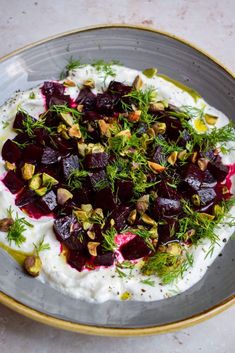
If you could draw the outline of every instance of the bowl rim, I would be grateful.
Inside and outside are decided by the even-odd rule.
[[[106,327],[81,324],[61,319],[56,318],[29,307],[17,301],[10,296],[0,291],[0,303],[20,314],[41,323],[54,327],[70,331],[86,334],[105,336],[114,336],[118,337],[131,336],[140,336],[167,333],[188,327],[204,321],[218,314],[235,304],[235,294],[229,297],[218,304],[208,309],[186,319],[166,324],[155,326],[139,328],[130,328]],[[45,38],[31,43],[13,51],[6,55],[0,58],[0,63],[24,51],[36,46],[50,41],[56,39],[73,34],[101,29],[116,28],[122,28],[137,29],[162,35],[180,42],[188,46],[202,54],[208,58],[234,79],[235,79],[235,74],[227,68],[219,61],[205,51],[188,41],[180,37],[165,31],[139,25],[119,24],[103,24],[85,27],[67,31],[54,35]]]

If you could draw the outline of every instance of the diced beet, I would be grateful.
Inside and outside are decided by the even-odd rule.
[[[61,218],[57,218],[54,222],[54,230],[58,239],[63,243],[67,246],[66,247],[72,250],[77,250],[81,251],[85,249],[86,247],[87,242],[85,238],[85,233],[82,227],[77,221],[75,217],[71,216],[66,216]]]
[[[21,150],[16,143],[15,144],[12,140],[8,139],[4,144],[2,150],[2,158],[7,161],[11,163],[15,163],[21,159],[22,152],[21,151]]]
[[[86,121],[90,122],[102,119],[104,117],[96,111],[86,111],[84,114],[83,119],[84,123]]]
[[[36,193],[32,190],[25,188],[21,193],[17,195],[16,200],[15,202],[16,206],[21,207],[26,206],[26,205],[34,203],[38,197]]]
[[[109,155],[105,152],[101,153],[91,153],[86,155],[84,163],[85,163],[85,168],[90,169],[102,169],[106,167],[108,163],[109,159]]]
[[[46,214],[50,213],[51,212],[58,206],[57,202],[57,198],[55,192],[52,190],[51,190],[43,196],[41,198],[37,204],[37,206],[40,210]]]
[[[49,147],[45,147],[43,150],[42,158],[41,159],[41,163],[47,165],[53,164],[57,162],[59,160],[60,154],[55,150]]]
[[[77,155],[71,155],[71,156],[64,158],[61,161],[62,170],[64,178],[67,179],[74,170],[79,169],[79,160]]]
[[[113,113],[114,109],[114,100],[112,96],[108,93],[99,93],[98,92],[97,97],[96,107],[99,112],[106,115],[110,115]]]
[[[229,167],[219,162],[215,163],[210,163],[209,161],[208,165],[208,169],[211,174],[215,177],[218,182],[222,182],[226,177],[227,176],[229,171]]]
[[[75,203],[79,206],[82,204],[91,204],[92,202],[92,191],[88,186],[84,185],[83,187],[78,190],[73,191],[74,197],[73,199]]]
[[[89,230],[93,232],[94,234],[95,232],[95,239],[94,237],[93,241],[100,242],[103,240],[102,230],[100,224],[94,223],[90,229]]]
[[[133,182],[130,180],[117,180],[116,184],[117,194],[120,201],[126,203],[124,202],[130,201],[133,195]]]
[[[38,146],[34,144],[29,144],[31,145],[27,145],[23,152],[22,158],[24,162],[31,163],[40,162],[42,157],[43,151],[42,147]]]
[[[60,153],[61,155],[65,156],[69,154],[70,154],[73,149],[73,144],[69,141],[59,136],[50,136],[51,147],[57,149]]]
[[[36,128],[34,131],[35,138],[35,142],[38,144],[43,145],[45,145],[45,143],[49,143],[49,136],[47,131],[43,128]]]
[[[143,239],[137,235],[131,240],[125,244],[120,247],[120,251],[122,255],[125,260],[132,260],[144,257],[150,254],[151,250]]]
[[[13,142],[15,141],[16,142],[20,144],[27,144],[31,143],[31,139],[28,135],[27,133],[23,132],[21,133],[20,133],[14,137]]]
[[[102,208],[102,210],[107,211],[112,211],[116,206],[115,197],[111,189],[112,188],[106,187],[96,192],[95,197],[95,206],[98,208]]]
[[[214,187],[216,183],[216,179],[213,176],[209,171],[207,168],[204,173],[204,179],[202,185],[202,187]]]
[[[76,100],[76,103],[80,105],[80,104],[83,105],[83,110],[86,111],[90,111],[95,109],[96,103],[96,95],[88,88],[82,88],[80,91],[78,96]]]
[[[200,170],[197,166],[191,163],[192,164],[187,165],[186,169],[184,169],[182,176],[182,178],[183,180],[186,185],[187,186],[194,190],[198,190],[201,186],[204,179],[204,172]]]
[[[182,130],[182,125],[179,119],[175,117],[171,116],[164,116],[166,117],[162,120],[166,123],[166,133],[165,133],[169,139],[174,141],[178,139],[180,137],[180,133]]]
[[[179,229],[179,224],[177,219],[173,218],[167,218],[164,223],[160,222],[158,226],[158,234],[159,238],[158,243],[160,244],[164,244],[168,242],[176,239],[175,234]]]
[[[12,171],[8,171],[8,172],[2,181],[4,184],[9,190],[12,194],[16,194],[17,193],[23,188],[24,184],[22,180]]]
[[[54,105],[69,105],[69,107],[71,103],[71,99],[69,95],[65,95],[61,96],[56,96],[48,97],[47,102],[47,107],[50,107]]]
[[[94,258],[94,262],[93,262],[95,266],[109,266],[113,265],[114,261],[114,253],[109,252],[104,254],[98,255]]]
[[[162,164],[166,162],[166,157],[162,150],[162,147],[161,146],[157,146],[154,151],[152,158],[153,161],[159,164]]]
[[[117,81],[111,81],[109,84],[107,91],[111,93],[112,94],[118,94],[120,96],[126,95],[131,92],[132,88],[132,86],[129,86]]]
[[[176,189],[170,186],[173,182],[174,181],[169,180],[165,179],[167,180],[162,180],[161,182],[156,185],[156,188],[158,196],[161,197],[170,199],[179,200],[180,198],[180,196]]]
[[[163,217],[172,217],[178,215],[182,210],[181,204],[179,200],[169,199],[170,198],[157,197],[154,204],[154,212],[156,216],[160,218]]]
[[[67,261],[69,265],[79,271],[79,272],[82,271],[83,268],[87,260],[87,257],[82,254],[81,254],[77,251],[70,251],[67,258]]]
[[[13,123],[13,129],[17,129],[24,130],[25,126],[24,126],[23,122],[26,121],[26,117],[24,113],[22,112],[18,112],[15,117],[15,119]],[[31,119],[32,122],[35,122],[36,120],[36,119],[28,115],[27,118],[27,119]]]
[[[201,205],[205,205],[209,203],[214,200],[215,200],[216,196],[216,193],[213,188],[203,188],[199,190],[198,189],[197,193],[200,199]]]
[[[147,133],[145,132],[147,131],[149,127],[147,123],[141,122],[139,122],[135,124],[134,128],[135,134],[136,132],[137,137],[141,137],[143,133]]]
[[[131,210],[131,207],[122,205],[118,206],[116,208],[111,214],[109,218],[114,220],[115,223],[114,226],[117,231],[121,231],[127,224],[127,220]]]
[[[181,147],[185,147],[187,143],[191,140],[190,134],[186,131],[188,130],[183,130],[180,135],[180,138],[178,140],[177,145]]]
[[[97,184],[102,182],[103,184],[108,183],[107,175],[106,174],[104,170],[100,170],[100,171],[93,172],[93,173],[89,175],[90,182],[93,189],[95,192],[97,189]]]
[[[62,84],[58,82],[46,81],[41,88],[41,93],[45,96],[46,100],[46,104],[47,108],[48,108],[53,105],[70,105],[71,101],[70,96],[64,94],[65,90],[65,86]]]

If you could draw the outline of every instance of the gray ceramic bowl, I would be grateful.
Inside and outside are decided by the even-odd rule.
[[[205,54],[186,43],[167,34],[148,29],[125,26],[105,26],[107,27],[92,28],[63,34],[29,46],[2,59],[0,63],[0,103],[2,103],[18,89],[24,90],[36,85],[45,79],[57,79],[70,57],[78,58],[85,62],[101,58],[105,60],[115,59],[132,68],[141,69],[148,67],[157,67],[160,73],[165,74],[190,86],[200,93],[210,104],[225,112],[230,117],[234,116],[235,86],[234,79],[231,74]],[[235,242],[231,240],[224,248],[222,257],[218,257],[202,280],[186,292],[172,298],[148,303],[140,302],[108,302],[101,304],[92,304],[67,297],[48,286],[25,275],[17,264],[4,251],[0,251],[0,301],[17,311],[45,323],[71,330],[87,333],[114,335],[124,335],[156,333],[172,330],[197,322],[225,308],[235,301],[235,268],[234,264]]]

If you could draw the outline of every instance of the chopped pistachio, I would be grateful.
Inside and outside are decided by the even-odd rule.
[[[29,187],[31,190],[35,190],[40,188],[42,181],[41,174],[39,173],[37,174],[35,174],[29,182]]]
[[[134,111],[129,113],[128,115],[128,119],[129,121],[134,123],[139,121],[141,116],[141,112],[140,110],[136,110]]]
[[[6,160],[5,165],[6,170],[12,170],[12,171],[16,170],[16,166],[15,163],[11,163],[7,161]]]
[[[59,124],[57,128],[57,132],[60,134],[61,134],[62,137],[66,139],[69,139],[69,137],[67,132],[67,128],[65,124]]]
[[[11,217],[7,218],[4,218],[0,220],[0,231],[3,232],[8,232],[11,226],[13,225],[14,221]]]
[[[207,218],[208,220],[212,220],[216,217],[214,215],[206,214],[208,213],[201,212],[200,215],[202,218]]]
[[[97,247],[101,244],[98,242],[88,242],[87,246],[88,248],[88,252],[89,250],[90,255],[95,256],[97,256]]]
[[[192,238],[196,233],[195,229],[191,229],[187,231],[184,235],[185,240],[188,240]]]
[[[102,120],[98,120],[98,124],[100,129],[101,135],[108,137],[112,136],[111,135],[112,124],[106,123],[105,120],[101,119]]]
[[[64,86],[69,87],[76,87],[76,83],[73,81],[69,79],[66,79],[63,83]]]
[[[148,68],[142,71],[142,73],[148,78],[153,78],[157,73],[157,68]]]
[[[87,87],[92,89],[95,88],[95,83],[93,79],[88,79],[83,82],[83,86]]]
[[[81,138],[82,136],[79,125],[77,124],[72,125],[69,129],[68,132],[68,133],[70,137]]]
[[[153,128],[149,128],[147,131],[147,135],[151,138],[155,138],[156,134],[155,135],[155,130]]]
[[[167,168],[159,164],[154,162],[148,161],[148,165],[151,170],[155,173],[160,173],[164,171]]]
[[[58,180],[53,177],[50,175],[44,172],[42,175],[42,185],[45,186],[53,186],[58,184]]]
[[[139,90],[142,88],[143,84],[143,82],[140,76],[138,75],[137,75],[133,82],[132,87],[133,85],[134,89]]]
[[[149,206],[149,195],[144,195],[138,199],[136,204],[136,208],[137,210],[140,214],[144,214],[148,208]]]
[[[205,171],[207,168],[207,166],[209,162],[209,160],[205,158],[199,158],[197,162],[200,169],[200,170]]]
[[[205,114],[205,117],[204,117],[207,124],[210,125],[215,125],[218,119],[218,117],[208,114]]]
[[[174,166],[177,160],[178,154],[178,153],[179,152],[175,151],[171,153],[167,160],[169,164],[170,163],[173,167],[173,164]]]
[[[82,112],[83,111],[83,107],[85,107],[81,104],[78,104],[76,108],[78,112]]]
[[[72,126],[73,126],[74,122],[74,120],[71,114],[69,113],[60,113],[61,116],[63,120],[67,125]]]
[[[154,220],[146,214],[145,213],[141,216],[141,220],[142,219],[144,223],[151,225],[155,225],[156,224],[155,220]]]
[[[152,126],[152,127],[154,130],[156,134],[164,134],[166,131],[166,124],[162,122],[155,122]]]
[[[81,207],[82,210],[88,213],[91,213],[93,209],[91,204],[82,204]]]
[[[116,133],[116,136],[124,136],[128,138],[131,138],[131,133],[129,129],[124,130],[120,131],[117,135]]]
[[[35,170],[35,166],[33,164],[25,163],[21,169],[23,179],[25,180],[29,180],[33,177]]]
[[[192,153],[190,158],[192,163],[196,163],[197,158],[198,154],[197,152],[194,152]]]
[[[195,206],[200,206],[200,202],[201,203],[199,195],[195,194],[193,194],[191,198],[192,202]]]
[[[59,205],[64,205],[68,200],[73,198],[73,194],[66,189],[64,188],[58,188],[57,193],[57,200]]]
[[[47,187],[42,187],[36,190],[35,191],[36,194],[40,196],[42,196],[46,194],[47,192]]]
[[[75,209],[74,213],[78,220],[84,222],[82,221],[86,221],[88,217],[87,216],[87,212],[84,211],[80,209],[76,210]]]
[[[137,210],[135,209],[131,211],[128,217],[128,223],[132,225],[132,223],[133,225],[135,221],[137,216]]]
[[[154,113],[155,112],[164,111],[165,107],[163,103],[161,102],[154,102],[156,103],[151,103],[149,107],[150,112]]]
[[[166,252],[172,255],[177,256],[181,255],[182,251],[182,247],[181,247],[180,243],[176,242],[171,242],[166,245]]]
[[[213,208],[213,214],[216,218],[220,216],[224,211],[223,207],[219,206],[221,205],[215,204]]]
[[[94,240],[96,235],[95,232],[88,230],[87,232],[87,236],[88,235],[90,239]]]
[[[36,277],[39,275],[42,268],[42,264],[41,260],[39,256],[31,255],[33,256],[28,256],[25,258],[23,266],[24,266],[25,271],[29,274],[34,277]]]
[[[85,157],[86,153],[86,152],[88,145],[84,143],[79,143],[79,141],[77,145],[78,149],[78,152],[80,156]]]
[[[188,155],[187,150],[182,150],[184,151],[180,151],[178,154],[178,159],[181,161],[185,161],[188,157]]]

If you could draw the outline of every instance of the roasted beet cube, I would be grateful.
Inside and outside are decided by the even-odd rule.
[[[55,192],[52,190],[51,190],[43,196],[41,198],[37,204],[37,206],[43,213],[47,214],[53,211],[57,206],[57,198]]]
[[[41,93],[45,96],[46,100],[46,104],[47,108],[48,108],[53,105],[70,105],[71,100],[69,95],[64,95],[65,90],[65,86],[62,84],[58,82],[46,81],[41,88]]]
[[[23,152],[22,158],[24,162],[31,163],[40,162],[42,157],[43,151],[42,147],[38,146],[34,144],[29,144],[31,145],[27,145]]]
[[[64,178],[67,179],[73,171],[79,169],[79,160],[77,155],[71,155],[71,156],[64,158],[61,161],[62,170]]]
[[[80,104],[83,105],[83,109],[84,111],[88,111],[95,110],[96,102],[96,95],[88,88],[82,88],[80,91],[78,96],[76,100],[76,103],[80,105]]]
[[[132,86],[129,86],[117,81],[111,81],[108,87],[107,91],[111,93],[112,94],[118,94],[121,98],[121,96],[126,95],[131,92],[132,88]]]
[[[25,120],[26,122],[26,117],[24,113],[22,112],[18,112],[15,117],[15,119],[13,123],[13,127],[14,129],[18,129],[23,130],[25,128],[24,123]],[[36,119],[28,115],[27,118],[27,119],[31,119],[33,123],[34,122],[36,121]]]
[[[213,201],[216,197],[216,193],[214,189],[212,188],[203,188],[199,190],[198,189],[197,193],[200,199],[200,201],[201,205],[205,205]]]
[[[75,203],[79,206],[82,204],[91,204],[92,202],[92,190],[88,187],[90,186],[83,186],[82,188],[73,191],[74,197],[73,199]]]
[[[2,158],[7,161],[11,163],[15,163],[19,161],[21,158],[22,153],[21,150],[16,143],[15,144],[12,140],[8,139],[4,144],[2,150]]]
[[[147,133],[145,132],[147,131],[149,127],[147,123],[141,122],[139,122],[135,124],[134,129],[137,136],[138,137],[142,136],[143,133]]]
[[[113,113],[114,109],[114,98],[108,93],[99,93],[98,95],[97,93],[97,98],[96,107],[99,112],[103,114],[110,115]]]
[[[213,178],[213,175],[208,171],[210,170],[205,170],[204,174],[204,178],[203,182],[202,187],[214,187],[217,181],[216,180],[214,176]]]
[[[137,235],[134,238],[128,242],[120,247],[120,251],[122,255],[125,260],[132,260],[144,257],[150,254],[151,250],[143,239]]]
[[[181,199],[180,198],[180,196],[176,189],[171,186],[173,183],[173,181],[169,180],[165,179],[167,180],[163,180],[155,186],[157,187],[156,188],[158,196],[165,198],[177,200]]]
[[[129,202],[133,195],[133,182],[130,180],[117,180],[116,184],[117,194],[120,201],[126,203],[124,202]]]
[[[218,182],[222,182],[226,177],[229,171],[229,167],[219,162],[215,162],[217,163],[208,163],[208,169],[211,174],[215,177]]]
[[[21,190],[24,185],[24,182],[12,171],[8,171],[8,172],[2,181],[4,184],[9,190],[12,194],[16,194],[17,193]]]
[[[34,131],[35,138],[35,142],[38,144],[43,145],[45,145],[45,143],[49,143],[50,139],[50,138],[47,131],[43,128],[36,128]]]
[[[102,183],[104,185],[106,185],[108,183],[107,176],[104,170],[100,170],[100,171],[93,172],[93,173],[89,175],[90,182],[93,189],[95,191],[97,190],[97,186],[98,186]]]
[[[115,197],[111,189],[112,188],[106,187],[100,190],[95,193],[95,206],[98,208],[102,208],[102,210],[107,211],[112,211],[116,206],[116,202]]]
[[[157,198],[155,201],[154,207],[154,211],[155,215],[159,218],[164,217],[172,217],[179,214],[182,210],[181,204],[179,200],[169,199],[170,198],[157,197]]]
[[[185,184],[190,188],[194,190],[198,190],[201,186],[204,179],[204,172],[200,170],[197,166],[191,163],[184,170],[182,176],[182,178]]]
[[[161,146],[157,146],[154,151],[153,153],[152,160],[155,162],[159,164],[162,164],[166,162],[166,155],[163,153],[162,148]]]
[[[94,258],[94,262],[93,262],[95,266],[109,266],[113,265],[114,259],[114,253],[109,252],[104,254],[98,255]]]
[[[36,200],[38,197],[36,193],[32,190],[26,188],[24,189],[23,189],[21,193],[17,195],[15,203],[17,207],[23,207],[29,204],[33,204]]]
[[[130,213],[131,209],[129,206],[119,205],[121,206],[117,206],[115,210],[111,213],[110,218],[111,219],[113,219],[115,223],[114,226],[117,231],[121,231],[127,224],[127,219]]]
[[[45,147],[43,150],[42,158],[41,159],[41,163],[47,165],[53,164],[59,161],[60,156],[59,152],[49,147]]]
[[[86,111],[83,116],[83,120],[84,122],[86,121],[91,122],[99,120],[103,118],[103,116],[96,111]]]
[[[71,153],[71,152],[73,148],[73,144],[69,141],[65,139],[60,137],[61,136],[50,136],[51,147],[57,149],[60,153],[61,155],[65,156]]]
[[[179,224],[177,219],[173,218],[169,218],[164,221],[165,222],[160,222],[158,226],[158,234],[159,238],[158,243],[160,244],[164,244],[168,242],[176,239],[175,235],[176,233],[179,229]]]
[[[72,267],[79,271],[79,272],[82,271],[83,268],[86,263],[87,259],[87,256],[85,256],[77,251],[69,251],[69,253],[67,259],[68,264]]]
[[[105,152],[101,152],[103,153],[95,153],[87,154],[85,158],[85,168],[90,169],[102,169],[106,167],[108,163],[109,159],[109,155]]]
[[[182,126],[180,121],[178,118],[171,116],[167,116],[162,120],[165,122],[166,126],[166,134],[169,139],[174,141],[178,139],[182,130]]]

